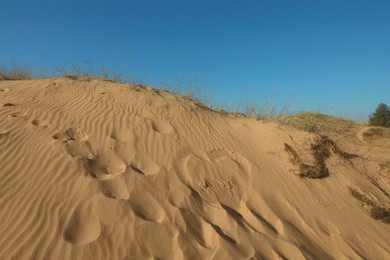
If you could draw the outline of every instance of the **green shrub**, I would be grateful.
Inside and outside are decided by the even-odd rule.
[[[390,107],[384,103],[380,103],[376,109],[374,113],[372,113],[369,117],[369,121],[370,125],[376,126],[389,127],[390,127]]]

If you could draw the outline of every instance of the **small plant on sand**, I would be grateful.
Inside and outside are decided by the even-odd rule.
[[[257,103],[248,103],[244,105],[244,109],[243,113],[247,116],[249,117],[253,117],[263,119],[275,118],[279,116],[279,111],[278,113],[277,107],[270,103],[259,104]]]
[[[348,189],[351,195],[356,199],[362,203],[362,205],[368,207],[370,215],[373,218],[381,221],[389,225],[390,221],[390,208],[386,206],[379,200],[375,201],[362,191],[360,191],[356,188],[348,186]]]
[[[304,112],[300,112],[300,113],[288,116],[282,116],[278,118],[280,122],[293,127],[309,132],[332,136],[336,135],[340,136],[351,132],[356,127],[356,123],[350,120],[335,117],[319,113]]]
[[[105,67],[100,69],[93,66],[88,60],[83,63],[81,63],[74,66],[60,67],[57,68],[57,75],[66,78],[76,80],[88,81],[94,78],[120,83],[125,82],[122,77],[122,72],[115,72]],[[134,82],[126,82],[131,84]]]
[[[389,127],[390,127],[390,107],[384,103],[380,103],[377,107],[375,111],[369,117],[369,121],[370,125],[376,126]]]
[[[16,62],[12,62],[11,66],[3,65],[0,68],[0,80],[26,80],[31,79],[33,78],[33,74],[31,69],[29,69],[26,65],[17,63]]]
[[[57,70],[60,76],[63,77],[76,80],[76,79],[81,80],[90,80],[92,74],[90,65],[87,61],[85,64],[78,64],[75,66],[71,68],[64,68],[66,67],[57,68]]]
[[[276,92],[266,96],[257,96],[255,92],[250,99],[250,101],[246,101],[242,103],[239,102],[236,112],[244,114],[245,116],[264,120],[265,119],[277,119],[280,117],[290,115],[292,114],[292,105],[293,107],[292,99],[288,99],[284,104],[280,102],[279,97],[279,93]],[[251,98],[255,98],[254,100]]]
[[[185,96],[197,102],[203,106],[207,107],[212,108],[214,103],[213,101],[212,94],[208,92],[208,90],[206,87],[206,83],[201,81],[196,77],[193,77],[187,80],[184,80],[180,78],[176,79],[174,83],[168,83],[161,80],[160,87],[161,88],[173,93],[177,93]]]

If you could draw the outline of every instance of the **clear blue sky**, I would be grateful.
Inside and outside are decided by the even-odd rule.
[[[177,78],[186,80],[198,78],[199,82],[204,82],[217,103],[227,104],[233,107],[238,103],[261,101],[277,94],[272,102],[279,104],[291,101],[297,110],[318,111],[365,121],[380,101],[390,105],[390,0],[283,0],[231,1],[162,1],[94,1],[90,0],[78,1],[37,1],[2,0],[0,7],[0,63],[8,63],[12,60],[53,72],[56,67],[65,67],[80,64],[90,64],[95,68],[107,67],[147,81],[153,87],[158,87],[161,80],[172,84]]]

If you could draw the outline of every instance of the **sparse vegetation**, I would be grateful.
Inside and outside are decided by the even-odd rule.
[[[365,206],[369,208],[369,212],[371,217],[375,219],[379,220],[389,225],[390,221],[390,208],[389,208],[374,200],[356,188],[348,186],[348,189],[352,197],[353,197],[359,201]]]
[[[91,66],[89,62],[82,63],[72,67],[57,67],[55,73],[48,74],[43,68],[37,69],[22,63],[14,62],[9,63],[11,64],[6,64],[0,65],[0,80],[27,80],[39,78],[46,78],[49,74],[51,78],[52,77],[63,77],[76,80],[90,80],[94,78],[97,78],[114,82],[120,82],[132,84],[139,84],[139,81],[131,80],[124,80],[121,72],[114,72],[106,68],[97,69]]]
[[[370,115],[369,120],[370,125],[376,126],[389,127],[390,127],[390,107],[384,103],[380,103],[377,107],[375,111]]]
[[[263,119],[274,119],[283,114],[283,112],[278,110],[276,106],[269,102],[265,102],[261,104],[259,103],[248,103],[244,105],[244,109],[243,114],[249,117],[253,117]]]
[[[314,133],[330,135],[328,134],[333,133],[343,134],[347,133],[353,129],[356,123],[350,120],[347,120],[327,115],[319,113],[302,112],[295,115],[286,116],[282,116],[278,117],[278,120],[283,123],[305,131]]]
[[[353,197],[359,201],[369,206],[372,206],[372,208],[375,204],[373,200],[363,193],[356,188],[355,188],[348,186],[348,189],[352,197]]]
[[[224,105],[216,104],[211,93],[207,90],[205,82],[196,77],[193,77],[187,80],[179,79],[172,83],[161,82],[159,88],[167,90],[171,92],[181,94],[195,101],[198,105],[219,111],[224,111],[225,114],[232,114],[262,119],[276,119],[281,118],[285,115],[290,114],[289,109],[289,105],[285,104],[282,108],[275,106],[271,100],[274,96],[265,99],[264,102],[250,102],[238,105],[236,109],[228,107]],[[143,81],[132,79],[124,79],[123,74],[119,72],[114,72],[106,68],[98,69],[94,68],[89,61],[72,66],[56,67],[56,73],[50,76],[57,77],[62,77],[74,80],[90,81],[93,77],[114,82],[141,85],[145,85]],[[40,78],[48,73],[35,73],[32,69],[25,65],[13,61],[12,66],[8,67],[4,65],[0,68],[0,80],[23,80],[36,78]],[[307,131],[313,131],[317,126],[316,122],[305,122],[309,124],[303,128]]]
[[[160,88],[161,88],[173,93],[177,93],[185,96],[195,101],[201,105],[211,108],[213,107],[213,99],[211,93],[207,92],[206,86],[206,82],[201,82],[198,78],[194,77],[187,80],[180,79],[176,79],[175,83],[160,82]]]
[[[366,138],[371,138],[375,136],[382,136],[384,132],[384,129],[379,127],[374,127],[376,128],[371,128],[364,132],[363,135]]]
[[[28,80],[33,78],[33,73],[31,69],[26,65],[20,64],[13,62],[12,61],[11,66],[3,65],[0,68],[0,80]]]
[[[297,167],[298,171],[297,175],[302,178],[319,179],[324,178],[329,176],[329,171],[325,164],[324,165],[324,161],[320,161],[316,160],[314,165],[309,165],[303,162],[296,151],[289,145],[285,143],[285,151],[290,155],[290,159],[291,163]]]
[[[282,116],[292,115],[292,100],[288,99],[283,105],[277,105],[275,104],[280,103],[280,99],[278,103],[278,93],[274,93],[270,95],[266,96],[258,96],[254,93],[253,95],[257,98],[254,101],[239,103],[236,111],[241,113],[248,117],[250,117],[264,120],[265,119],[271,119],[276,120]]]
[[[122,74],[118,72],[112,72],[106,68],[104,68],[100,70],[95,70],[87,61],[87,63],[83,65],[79,64],[71,68],[67,68],[61,67],[62,68],[57,68],[57,70],[60,76],[63,77],[76,80],[81,80],[88,81],[92,79],[93,78],[97,78],[114,82],[120,83],[124,82],[122,79]]]
[[[331,156],[331,152],[337,155],[342,159],[349,160],[357,156],[343,151],[337,146],[335,142],[330,139],[326,136],[318,136],[311,145],[310,148],[311,153],[314,158],[314,165],[309,165],[303,162],[296,151],[289,145],[285,143],[285,150],[290,156],[290,162],[298,168],[298,176],[307,178],[316,179],[324,178],[330,175],[329,171],[326,165],[326,160]]]
[[[159,87],[168,91],[181,94],[197,102],[199,105],[219,111],[223,111],[224,114],[233,114],[261,119],[276,119],[284,124],[290,125],[296,128],[306,131],[321,134],[329,134],[330,132],[345,133],[353,128],[355,122],[318,113],[313,113],[303,112],[293,115],[290,110],[290,106],[286,104],[280,108],[267,99],[263,102],[250,102],[241,104],[235,109],[229,108],[224,105],[216,104],[210,92],[207,91],[206,84],[195,77],[188,80],[179,79],[175,82],[171,84],[162,81]],[[106,68],[98,69],[94,68],[89,62],[85,62],[72,67],[59,67],[53,77],[59,76],[75,80],[79,80],[88,81],[94,78],[115,82],[141,85],[145,85],[143,81],[124,79],[123,73],[119,72],[114,72]],[[12,62],[10,66],[4,65],[0,66],[0,80],[25,80],[44,77],[48,74],[44,72],[36,73],[28,66],[20,63]],[[390,108],[382,102],[370,117],[370,124],[373,125],[390,127]]]
[[[374,206],[371,210],[370,213],[371,217],[375,218],[375,219],[383,221],[385,223],[390,223],[390,209],[388,208],[378,206]]]

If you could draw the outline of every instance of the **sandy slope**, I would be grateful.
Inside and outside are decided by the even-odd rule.
[[[349,258],[390,259],[390,225],[369,215],[374,207],[387,210],[390,205],[390,166],[372,159],[351,156],[329,141],[321,142],[318,137],[280,124],[224,115],[209,110],[183,97],[145,87],[116,84],[100,80],[75,80],[63,78],[27,81],[0,81],[0,259],[263,259],[287,258],[292,259],[345,259]],[[297,176],[305,170],[311,174],[326,173],[320,180]],[[369,150],[369,144],[360,142],[359,147]],[[390,151],[387,145],[380,151]]]

